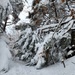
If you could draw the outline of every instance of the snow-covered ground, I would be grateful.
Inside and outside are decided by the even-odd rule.
[[[7,71],[8,70],[9,60],[11,57],[10,51],[8,50],[10,50],[7,44],[6,40],[8,40],[4,37],[5,35],[4,34],[0,34],[0,71],[3,69]]]
[[[49,66],[39,70],[35,69],[35,67],[30,66],[32,67],[28,66],[25,66],[25,63],[23,62],[18,61],[20,62],[17,61],[12,61],[10,62],[10,66],[11,66],[9,71],[6,73],[1,72],[0,75],[75,75],[75,56],[65,61],[66,67],[67,68],[64,68],[62,63],[57,63],[54,65]]]

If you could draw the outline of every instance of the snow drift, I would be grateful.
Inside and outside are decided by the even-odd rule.
[[[0,71],[3,70],[4,71],[8,71],[9,67],[8,68],[9,62],[9,58],[10,60],[11,56],[10,50],[5,40],[6,40],[5,36],[2,34],[4,33],[0,34]],[[5,38],[5,39],[4,40],[4,38]]]

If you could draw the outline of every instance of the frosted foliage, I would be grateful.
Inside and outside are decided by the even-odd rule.
[[[70,15],[71,13],[68,8],[65,4],[65,3],[64,1],[61,5],[61,0],[55,1],[49,0],[41,0],[40,2],[34,1],[34,5],[33,2],[32,4],[33,0],[27,0],[27,2],[24,0],[22,0],[24,5],[23,9],[20,13],[18,17],[19,17],[20,20],[16,23],[16,26],[20,26],[19,27],[20,32],[21,31],[19,39],[15,42],[14,49],[15,50],[17,49],[18,50],[16,54],[15,55],[17,58],[18,56],[20,60],[24,60],[27,64],[32,65],[36,65],[34,66],[38,69],[42,67],[48,63],[49,64],[53,64],[59,61],[65,60],[64,59],[66,53],[65,49],[71,44],[71,32],[70,34],[71,28],[72,28],[74,24],[74,20],[72,16],[68,16],[63,19],[61,18],[63,18],[65,14]],[[39,24],[41,25],[39,25],[36,23],[40,21],[40,20],[44,21]],[[22,25],[22,28],[23,28],[24,25],[24,29],[22,29],[21,29],[20,29]],[[14,30],[11,27],[10,31],[7,32],[10,32],[11,30],[11,29]],[[73,53],[71,52],[69,53],[67,54],[69,54]],[[29,16],[30,13],[30,18],[28,18]],[[15,30],[13,33],[16,32]],[[49,9],[49,8],[53,8],[51,9]],[[33,8],[32,6],[33,3]],[[38,8],[40,7],[41,9]],[[48,2],[50,1],[50,3]],[[48,8],[47,10],[46,8],[47,8]],[[42,12],[43,10],[43,14]],[[62,15],[61,13],[62,11]],[[34,21],[33,19],[34,17]],[[36,2],[38,3],[35,3]],[[47,11],[49,12],[46,12]],[[46,23],[43,23],[44,22]]]
[[[54,61],[54,63],[58,61],[62,61],[64,57],[63,55],[65,54],[63,50],[71,43],[69,42],[71,37],[70,38],[70,33],[68,31],[72,28],[74,20],[70,20],[73,18],[69,17],[65,20],[68,21],[69,21],[69,22],[62,26],[61,27],[58,23],[56,24],[46,25],[42,26],[39,28],[37,28],[37,30],[32,31],[31,27],[27,27],[23,32],[22,30],[21,36],[18,42],[17,40],[17,42],[21,47],[21,48],[24,52],[25,50],[25,53],[23,52],[24,53],[21,58],[22,61],[24,58],[28,60],[29,60],[28,58],[32,59],[31,60],[30,64],[31,63],[32,64],[36,64],[36,68],[41,68],[47,61],[46,50],[48,50],[49,48],[50,52],[49,50],[50,54],[50,57],[48,55],[48,58],[53,57],[52,58],[52,60],[51,58],[49,63],[53,63]],[[54,32],[52,31],[51,31],[48,33],[45,34],[41,31],[47,31],[47,27],[48,29],[49,27],[54,28]],[[62,45],[60,40],[62,40],[65,39],[68,41],[63,44]],[[63,45],[66,43],[66,46]],[[57,47],[58,49],[58,54],[57,51]],[[26,41],[23,43],[21,42]],[[60,27],[60,29],[57,28]],[[32,57],[29,57],[30,56]]]

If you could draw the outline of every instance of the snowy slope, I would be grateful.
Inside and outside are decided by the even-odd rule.
[[[6,73],[0,73],[0,75],[75,75],[75,56],[65,61],[66,67],[65,69],[61,63],[57,63],[54,65],[52,65],[48,67],[46,67],[40,70],[36,70],[35,67],[33,67],[25,66],[25,64],[21,62],[13,61],[11,61],[11,65],[10,63],[11,67],[10,70]]]
[[[4,38],[4,35],[0,35],[0,71],[3,69],[8,70],[9,58],[10,60],[11,56],[9,49],[10,50],[5,40],[8,40]]]

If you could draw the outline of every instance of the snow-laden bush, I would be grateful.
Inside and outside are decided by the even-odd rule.
[[[57,63],[55,62],[59,61],[63,61],[65,58],[66,53],[67,55],[66,49],[71,43],[71,36],[70,32],[72,27],[73,27],[74,23],[74,19],[73,21],[71,17],[69,17],[64,21],[62,21],[61,25],[60,23],[48,25],[40,26],[41,27],[33,30],[32,28],[33,27],[27,24],[27,26],[23,26],[26,28],[21,29],[22,32],[18,40],[17,39],[15,46],[14,44],[14,49],[17,49],[15,50],[19,49],[17,53],[17,54],[14,55],[17,56],[18,56],[20,60],[23,60],[27,62],[28,63],[29,61],[29,64],[26,65],[36,65],[36,68],[40,68],[45,65]]]
[[[33,0],[33,2],[29,5],[28,6],[24,6],[23,10],[22,11],[19,16],[20,20],[16,25],[15,29],[21,31],[21,34],[19,38],[15,43],[13,52],[15,56],[19,57],[20,60],[25,60],[23,61],[27,62],[27,65],[36,65],[36,68],[41,68],[42,66],[56,63],[58,61],[63,61],[65,58],[66,53],[67,55],[66,48],[67,47],[71,44],[71,36],[70,31],[73,25],[74,25],[74,21],[73,18],[74,14],[71,15],[71,11],[69,11],[69,9],[65,3],[60,4],[60,1],[58,4],[58,1],[43,0],[39,1],[41,0],[35,1],[37,0]],[[73,17],[68,17],[68,16],[72,16]],[[26,5],[28,3],[24,4]],[[66,17],[65,18],[65,19],[62,18]],[[26,24],[29,23],[31,24]],[[29,8],[27,7],[29,6]]]

